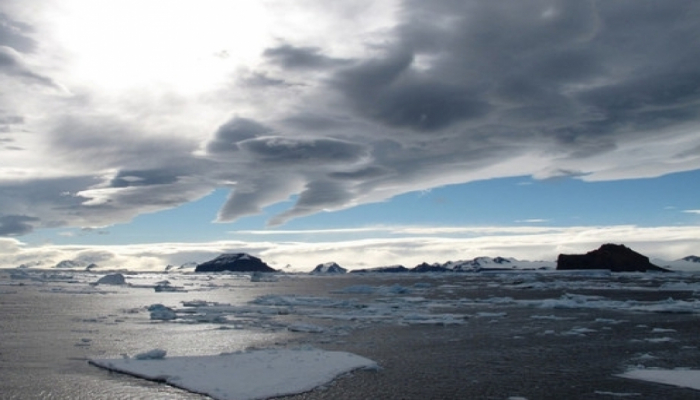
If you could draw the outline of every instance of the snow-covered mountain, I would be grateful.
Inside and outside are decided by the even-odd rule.
[[[334,262],[329,262],[317,265],[311,273],[314,274],[343,274],[347,272],[347,270]]]
[[[197,263],[195,262],[188,262],[178,266],[170,265],[166,266],[165,271],[175,271],[179,272],[188,271],[192,271],[197,267]]]
[[[654,262],[658,265],[662,266],[669,269],[673,271],[677,271],[700,272],[700,257],[694,255],[690,255],[680,259],[672,261],[655,260]]]
[[[83,269],[87,267],[88,263],[76,260],[62,260],[55,265],[54,268],[59,269]]]
[[[259,258],[250,255],[246,253],[227,253],[221,255],[214,259],[200,264],[196,267],[195,272],[219,272],[223,271],[242,272],[275,272],[277,271],[270,267]]]
[[[513,269],[522,270],[545,269],[554,269],[556,266],[556,262],[540,261],[521,261],[514,258],[496,257],[494,258],[481,256],[470,260],[450,261],[440,265],[449,270],[457,272],[477,272],[483,270],[509,270]]]

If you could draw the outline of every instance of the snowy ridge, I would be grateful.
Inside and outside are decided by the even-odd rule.
[[[657,265],[663,266],[673,271],[700,272],[700,257],[694,255],[690,255],[677,260],[672,261],[654,260]]]
[[[334,262],[326,262],[328,263],[320,264],[310,273],[315,274],[342,274],[347,272],[347,270]]]

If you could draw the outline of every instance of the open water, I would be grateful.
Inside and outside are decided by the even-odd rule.
[[[700,391],[616,377],[629,368],[700,368],[700,275],[666,274],[568,274],[525,272],[489,274],[388,274],[380,276],[347,275],[334,277],[282,276],[272,282],[251,282],[249,276],[140,274],[126,276],[130,286],[90,285],[102,275],[78,273],[63,276],[36,272],[0,271],[0,399],[201,399],[205,397],[160,384],[102,370],[88,364],[87,359],[132,356],[158,347],[167,350],[169,356],[217,354],[257,347],[310,345],[330,350],[348,351],[379,362],[381,372],[357,372],[315,391],[288,397],[293,400],[344,399],[594,399],[634,398],[647,399],[698,399]],[[147,307],[158,302],[179,311],[175,321],[151,320]],[[153,285],[164,278],[183,288],[181,292],[154,292]],[[196,300],[205,305],[199,309],[188,308],[183,302]]]

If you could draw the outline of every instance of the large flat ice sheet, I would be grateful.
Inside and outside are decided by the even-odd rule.
[[[640,369],[636,370],[632,370],[616,376],[633,379],[642,380],[682,387],[690,388],[700,390],[700,370],[672,369]]]
[[[277,396],[301,393],[330,382],[339,375],[360,368],[374,368],[378,365],[372,360],[351,353],[310,349],[299,350],[279,349],[269,349],[209,356],[168,357],[160,359],[94,359],[89,362],[96,366],[150,380],[159,381],[197,393],[205,394],[215,399],[226,400],[264,399]]]

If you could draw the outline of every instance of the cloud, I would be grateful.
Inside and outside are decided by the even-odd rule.
[[[0,236],[20,236],[29,233],[33,230],[33,225],[30,223],[38,221],[37,218],[20,215],[5,215],[0,217]]]
[[[370,232],[364,232],[365,239],[337,239],[334,234],[349,234],[353,232],[303,231],[297,233],[310,240],[262,241],[247,241],[235,240],[199,243],[163,243],[99,246],[63,246],[55,245],[27,246],[15,239],[0,238],[0,250],[4,254],[0,268],[13,268],[23,264],[50,269],[63,260],[72,260],[87,264],[94,262],[103,270],[116,269],[163,271],[167,265],[180,265],[190,262],[204,262],[226,252],[246,252],[260,257],[273,267],[282,268],[291,264],[291,271],[308,272],[317,264],[332,261],[351,269],[400,264],[411,267],[423,262],[441,262],[470,259],[481,256],[501,256],[533,261],[537,260],[554,261],[559,253],[575,254],[588,252],[604,243],[622,243],[647,256],[667,260],[674,260],[692,254],[699,246],[700,228],[671,226],[648,228],[626,225],[622,226],[534,227],[466,227],[462,228],[436,227],[424,227],[419,235],[399,235],[391,237],[373,237]],[[409,232],[401,227],[385,227],[378,230],[386,229],[393,232]],[[287,236],[297,234],[283,231]]]
[[[310,163],[319,164],[353,163],[360,160],[365,153],[363,145],[330,138],[289,138],[273,136],[245,140],[238,143],[239,148],[247,151],[262,162],[279,163],[286,165]]]
[[[31,25],[15,20],[3,12],[0,12],[0,46],[5,46],[10,47],[20,52],[29,53],[34,52],[37,47],[37,42],[29,36],[35,31]]]
[[[0,46],[0,73],[18,77],[28,82],[54,88],[61,90],[65,89],[49,77],[34,71],[31,67],[26,64],[22,55],[13,48],[6,46]]]
[[[222,153],[227,154],[240,150],[238,143],[244,140],[255,138],[259,136],[272,133],[271,129],[251,119],[235,117],[226,123],[220,126],[215,133],[213,138],[207,143],[207,151],[211,154],[218,154]]]
[[[150,70],[151,83],[133,86],[85,80],[78,66],[89,54],[73,57],[73,50],[35,13],[31,26],[9,11],[0,15],[0,79],[16,90],[0,92],[0,125],[1,139],[0,198],[4,215],[37,219],[7,221],[7,234],[48,226],[101,226],[127,221],[137,215],[174,207],[200,198],[219,187],[232,190],[216,219],[224,223],[258,213],[273,204],[294,200],[294,204],[269,219],[272,226],[315,213],[386,200],[400,194],[446,185],[508,176],[561,177],[593,181],[653,177],[675,172],[700,169],[700,137],[700,28],[696,20],[700,5],[692,0],[644,3],[631,0],[600,2],[572,0],[430,1],[403,0],[399,2],[267,3],[267,36],[256,37],[259,58],[239,58],[229,48],[215,50],[230,57],[210,56],[171,82]],[[147,56],[122,60],[132,67],[152,67]],[[36,87],[57,86],[59,80],[71,89],[62,95]],[[209,76],[201,90],[192,89],[192,83]],[[50,191],[38,190],[48,182]]]
[[[346,61],[333,58],[323,55],[320,48],[312,47],[295,47],[289,44],[285,44],[277,47],[267,49],[263,52],[263,56],[268,59],[269,63],[275,64],[285,69],[319,69],[341,65],[346,63]]]

